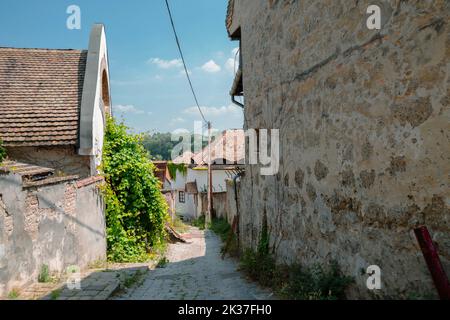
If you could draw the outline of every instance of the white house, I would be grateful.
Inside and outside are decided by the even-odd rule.
[[[182,155],[173,161],[178,164],[184,163],[187,167],[187,171],[185,175],[178,171],[172,186],[175,194],[175,210],[178,215],[188,220],[197,218],[206,212],[206,205],[202,199],[201,194],[206,194],[208,186],[208,154],[209,148],[207,145],[203,150],[196,154]],[[212,183],[213,196],[220,193],[226,192],[226,180],[231,179],[235,175],[240,164],[244,163],[245,153],[245,135],[243,130],[226,130],[211,143]]]

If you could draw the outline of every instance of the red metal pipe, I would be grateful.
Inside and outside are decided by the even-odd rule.
[[[437,249],[433,242],[427,227],[421,225],[421,227],[414,229],[415,234],[420,246],[433,280],[441,300],[450,300],[450,284],[446,274],[439,257]]]

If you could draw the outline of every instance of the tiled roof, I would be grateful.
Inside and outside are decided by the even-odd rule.
[[[228,3],[227,11],[226,22],[226,27],[229,34],[230,36],[230,28],[232,23],[234,11],[234,0],[229,0]]]
[[[87,56],[87,51],[71,50],[28,49],[0,48],[0,134],[5,146],[35,146],[74,145],[78,143],[79,114]]]
[[[186,151],[181,155],[174,159],[173,162],[175,164],[191,164],[192,160],[193,156],[194,158],[194,153],[190,152],[191,151]]]
[[[155,177],[163,184],[164,184],[165,180],[170,180],[170,175],[168,169],[168,162],[166,161],[154,161],[153,164],[155,165],[156,169],[154,173]]]

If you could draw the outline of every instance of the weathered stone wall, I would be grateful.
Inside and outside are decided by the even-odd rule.
[[[353,297],[374,297],[366,287],[367,276],[361,273],[371,264],[381,266],[383,288],[376,293],[383,297],[405,297],[409,295],[435,293],[429,273],[412,231],[417,225],[426,225],[439,246],[440,256],[446,270],[450,276],[450,216],[449,199],[450,141],[450,2],[445,0],[377,1],[336,0],[270,1],[235,0],[233,24],[241,26],[246,128],[280,128],[280,170],[277,176],[262,177],[257,166],[247,166],[240,193],[240,232],[243,245],[257,245],[263,219],[267,215],[272,248],[280,262],[323,263],[336,258],[345,273],[355,277],[356,282],[349,294]],[[371,3],[382,6],[382,30],[368,30],[366,9]]]
[[[229,224],[232,225],[234,217],[238,215],[238,208],[239,204],[240,203],[236,204],[236,195],[235,188],[233,180],[227,180],[226,183],[227,187],[227,191],[226,198],[227,204],[226,208],[227,212],[226,217]],[[240,185],[240,181],[238,180],[236,181],[237,185],[237,191],[239,195]]]
[[[0,178],[0,296],[5,295],[13,288],[18,288],[36,281],[41,268],[44,264],[49,266],[50,271],[58,273],[64,272],[65,268],[71,265],[76,265],[83,268],[93,261],[106,259],[105,221],[102,201],[95,184],[77,187],[77,183],[67,182],[32,188],[24,188],[22,184],[22,177],[14,174],[2,174]]]
[[[7,149],[8,157],[17,161],[45,167],[53,168],[67,175],[77,175],[81,178],[86,178],[92,175],[95,175],[96,170],[91,171],[91,156],[81,156],[76,153],[76,149],[72,146],[59,146],[57,147],[8,147]]]
[[[225,192],[215,192],[212,194],[213,206],[214,212],[216,217],[219,218],[227,219],[227,211],[228,213],[227,204],[227,193]],[[208,197],[207,193],[200,193],[201,204],[201,208],[200,212],[205,213],[208,211]]]

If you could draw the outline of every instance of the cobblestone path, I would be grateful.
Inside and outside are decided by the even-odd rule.
[[[271,293],[260,288],[255,284],[247,281],[237,269],[237,262],[229,258],[221,259],[220,249],[222,244],[219,238],[210,231],[201,231],[192,227],[186,236],[188,243],[170,244],[166,256],[169,262],[164,268],[159,268],[149,271],[141,285],[113,299],[126,300],[219,300],[225,299],[236,300],[247,300],[272,299]]]

